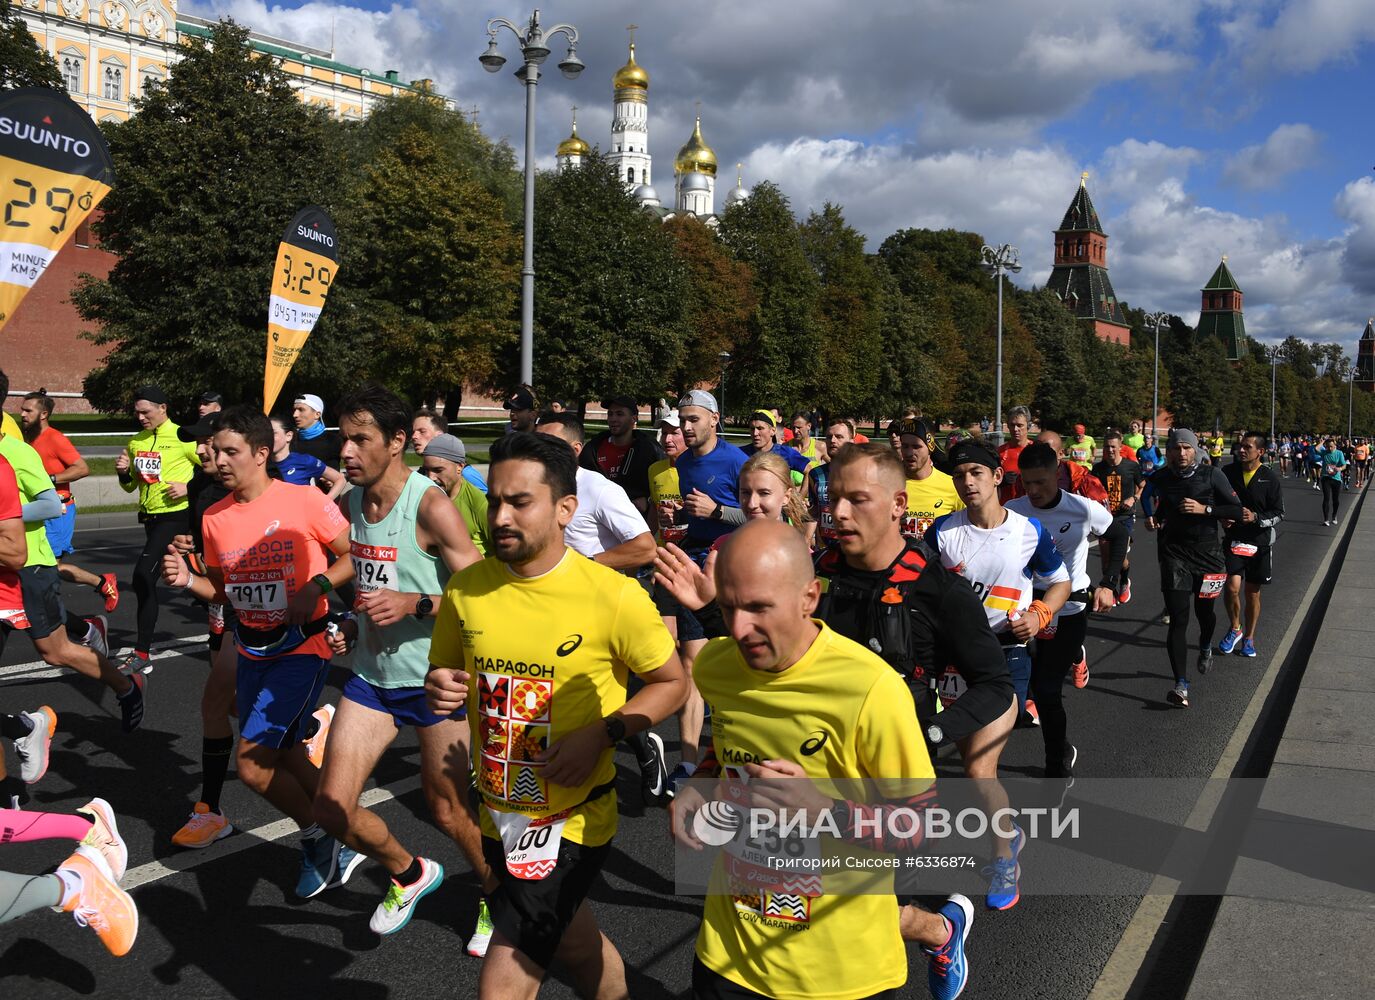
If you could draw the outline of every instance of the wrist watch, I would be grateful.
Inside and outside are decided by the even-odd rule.
[[[613,715],[603,718],[605,732],[613,746],[617,744],[626,737],[626,724],[623,718]]]
[[[945,737],[943,729],[937,722],[930,722],[926,728],[926,736],[928,743],[932,746],[937,746],[943,741]]]
[[[1210,505],[1205,505],[1205,515],[1213,515],[1213,507]]]
[[[421,595],[416,605],[416,609],[413,614],[416,619],[422,621],[432,613],[434,605],[432,599],[427,595]]]
[[[709,517],[711,519],[720,520],[722,517],[723,506],[718,502]]]

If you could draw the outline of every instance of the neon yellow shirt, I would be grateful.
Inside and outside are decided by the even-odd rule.
[[[874,779],[883,794],[898,798],[914,794],[935,778],[910,695],[898,674],[875,654],[819,623],[822,631],[799,661],[780,673],[757,671],[746,666],[733,639],[712,639],[696,659],[692,675],[705,700],[713,706],[712,737],[717,759],[730,771],[742,762],[784,759],[798,763],[828,796],[841,779]],[[868,878],[865,892],[843,892],[856,886],[849,872],[823,874],[817,895],[770,892],[731,877],[722,858],[716,859],[696,946],[697,956],[709,969],[756,993],[784,1000],[863,997],[901,986],[907,981],[907,953],[900,936],[895,898],[881,894],[884,886]],[[866,853],[862,847],[825,840],[851,856]],[[809,754],[800,749],[819,736],[822,745]]]
[[[678,471],[671,460],[666,458],[652,464],[648,471],[650,500],[657,514],[658,531],[655,539],[660,545],[670,541],[680,543],[686,536],[686,523],[674,524],[682,501]]]
[[[922,480],[907,479],[906,483],[907,501],[907,513],[902,525],[903,533],[920,539],[934,519],[945,514],[964,509],[965,505],[959,498],[954,486],[952,477],[934,468],[929,476]]]
[[[18,482],[21,504],[29,504],[40,494],[54,487],[38,453],[19,436],[0,436],[0,453],[13,468]],[[57,562],[49,542],[44,520],[31,523],[25,521],[25,532],[27,547],[27,555],[25,566],[54,566]]]
[[[178,425],[169,419],[153,429],[139,431],[125,447],[131,461],[130,479],[120,478],[121,489],[130,493],[138,489],[140,510],[146,514],[162,514],[187,509],[188,498],[171,499],[166,488],[168,483],[188,483],[200,462],[195,442],[182,442],[177,437]]]
[[[627,676],[652,672],[670,660],[676,646],[648,595],[637,581],[569,550],[555,568],[536,578],[521,577],[492,557],[454,574],[446,588],[434,630],[429,659],[435,666],[464,670],[471,675],[468,704],[479,790],[486,808],[479,811],[483,834],[494,839],[499,835],[487,809],[540,818],[571,810],[562,836],[578,843],[596,847],[612,839],[618,822],[615,790],[587,802],[591,791],[615,779],[614,751],[606,748],[586,782],[572,788],[546,782],[534,757],[566,734],[599,721],[625,704]]]
[[[7,437],[11,437],[22,440],[22,434],[21,429],[13,417],[8,412],[0,412],[0,436]]]
[[[1065,446],[1069,460],[1088,468],[1092,467],[1094,460],[1096,441],[1091,436],[1085,435],[1080,441],[1068,441]]]

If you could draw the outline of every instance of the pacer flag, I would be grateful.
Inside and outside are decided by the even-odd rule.
[[[291,369],[305,342],[318,320],[337,269],[339,249],[334,225],[324,210],[316,206],[309,206],[298,213],[287,228],[279,248],[271,287],[264,385],[264,412],[270,412]]]
[[[0,204],[4,204],[0,230],[0,328],[7,321],[65,242],[111,189],[115,180],[112,160],[104,138],[90,116],[63,93],[45,88],[23,88],[0,94]]]

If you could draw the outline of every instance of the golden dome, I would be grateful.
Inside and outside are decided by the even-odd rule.
[[[700,117],[698,115],[693,133],[689,140],[680,150],[675,161],[675,173],[700,173],[715,177],[717,170],[717,161],[715,153],[705,142],[701,134]]]
[[[576,133],[576,115],[573,116],[572,129],[570,136],[561,142],[557,148],[557,156],[586,156],[590,151],[590,146]]]
[[[618,89],[631,88],[647,91],[649,84],[649,77],[646,71],[635,62],[635,46],[632,41],[629,46],[629,60],[615,75],[613,79],[613,86]]]

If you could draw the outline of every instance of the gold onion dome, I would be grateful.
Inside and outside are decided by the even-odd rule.
[[[649,84],[649,74],[635,62],[634,52],[635,48],[633,41],[629,46],[629,60],[615,75],[613,79],[613,86],[618,89],[630,88],[647,91]]]
[[[700,125],[700,117],[698,115],[692,136],[680,150],[675,161],[675,172],[680,173],[701,173],[714,177],[717,172],[717,159],[715,153],[705,142],[702,136]]]
[[[574,118],[570,136],[561,142],[557,148],[557,156],[587,156],[590,152],[590,146],[576,133],[576,118]]]

